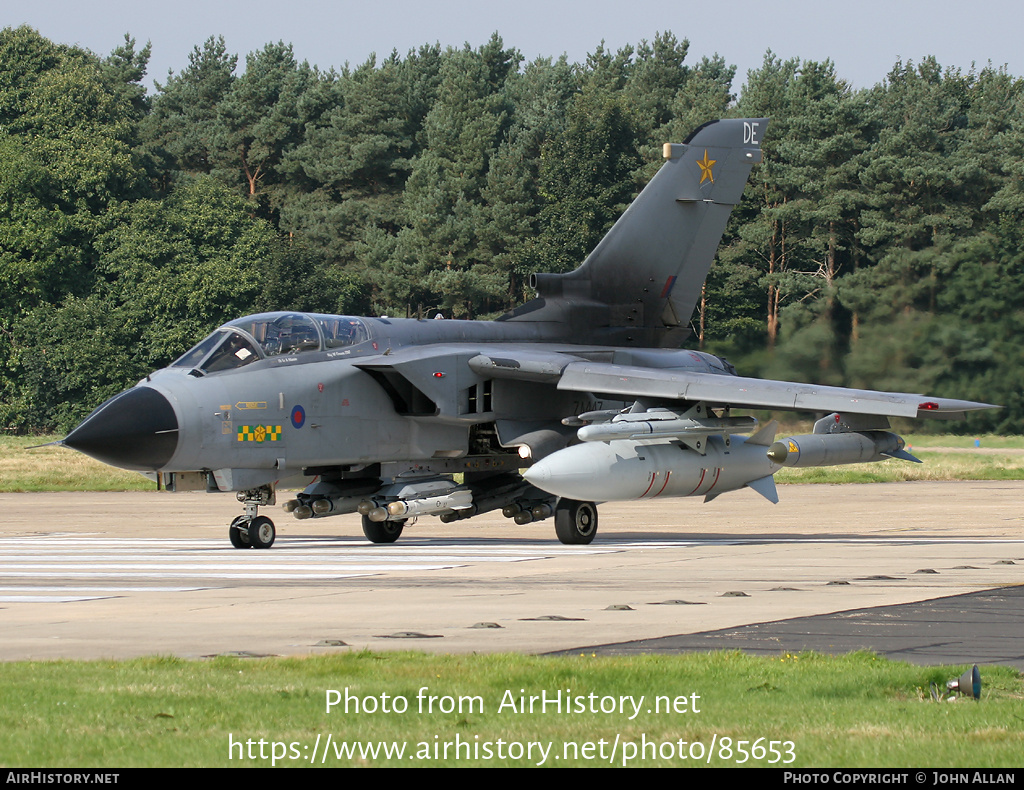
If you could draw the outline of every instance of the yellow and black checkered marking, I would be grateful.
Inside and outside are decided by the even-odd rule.
[[[237,428],[237,438],[238,442],[249,441],[259,442],[270,441],[274,442],[280,439],[282,428],[280,425],[260,425],[252,426],[244,425]]]

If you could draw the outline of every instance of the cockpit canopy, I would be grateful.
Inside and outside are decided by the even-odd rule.
[[[363,321],[357,317],[283,312],[275,312],[253,315],[235,320],[219,328],[173,363],[171,367],[184,367],[209,373],[241,367],[260,359],[354,346],[369,340],[369,333]]]

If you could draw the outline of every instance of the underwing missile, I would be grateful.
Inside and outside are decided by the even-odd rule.
[[[589,425],[579,428],[577,436],[583,442],[610,441],[617,439],[674,438],[694,437],[728,432],[745,433],[756,428],[757,422],[754,418],[742,417],[702,420],[684,419],[680,418],[664,420],[628,420],[619,418],[610,422]]]
[[[394,518],[402,518],[423,515],[434,515],[455,510],[472,508],[472,492],[467,489],[461,489],[446,495],[410,500],[399,500],[389,503],[386,508],[389,515]]]
[[[776,442],[767,450],[767,456],[773,463],[787,467],[804,468],[878,461],[891,457],[921,463],[921,461],[906,451],[904,439],[895,434],[884,431],[864,431],[829,434],[813,434],[794,436]]]

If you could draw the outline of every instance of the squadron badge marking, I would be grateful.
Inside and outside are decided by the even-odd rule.
[[[714,182],[712,167],[718,161],[709,159],[707,149],[705,150],[703,159],[696,162],[701,171],[701,179],[699,183],[702,184],[707,180],[713,184]]]
[[[252,441],[260,443],[267,441],[275,442],[280,439],[282,428],[280,425],[260,425],[252,426],[244,425],[238,427],[237,438],[238,442],[248,441]]]

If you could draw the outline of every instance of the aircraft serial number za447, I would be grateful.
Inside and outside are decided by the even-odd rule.
[[[706,123],[681,144],[666,144],[663,166],[594,250],[573,273],[533,275],[536,298],[493,322],[372,318],[283,312],[246,316],[219,328],[172,364],[98,407],[62,443],[115,466],[164,475],[169,488],[235,491],[245,511],[229,525],[230,541],[238,548],[267,548],[275,542],[275,526],[258,508],[274,504],[279,484],[306,486],[284,509],[300,519],[358,512],[369,541],[393,543],[412,518],[437,514],[446,523],[498,509],[521,525],[553,516],[557,538],[568,544],[589,544],[597,534],[599,501],[717,495],[746,487],[777,503],[774,473],[784,466],[816,466],[900,458],[916,462],[889,428],[889,417],[952,418],[990,405],[907,393],[888,393],[739,377],[728,361],[710,354],[679,349],[727,220],[760,154],[767,119],[732,119]],[[776,437],[777,425],[731,414],[734,407],[827,413],[807,436]]]

